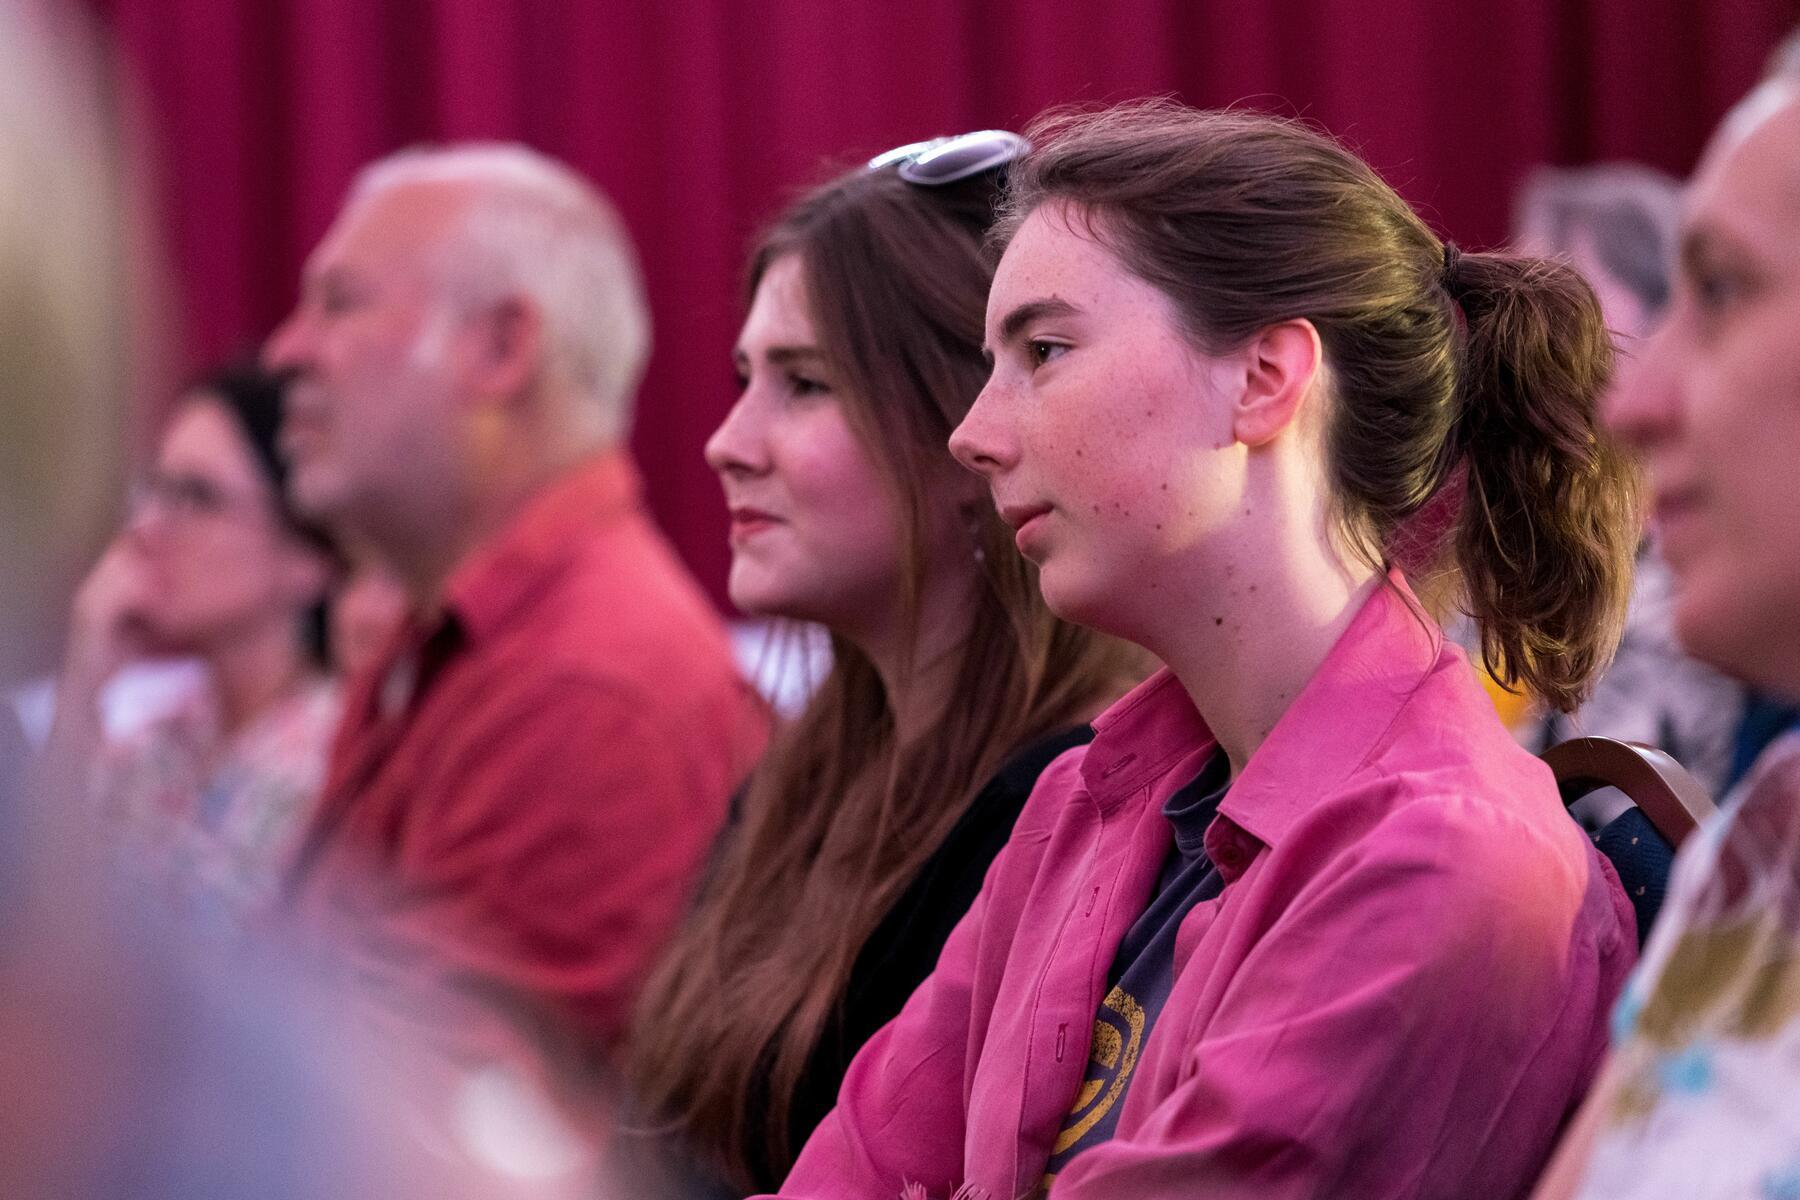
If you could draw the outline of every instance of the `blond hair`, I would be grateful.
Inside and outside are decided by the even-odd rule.
[[[0,429],[0,561],[6,564],[0,602],[0,680],[39,666],[49,642],[48,628],[80,566],[89,560],[114,515],[112,488],[124,448],[122,409],[126,316],[122,205],[107,95],[90,31],[71,15],[21,6],[0,6]]]

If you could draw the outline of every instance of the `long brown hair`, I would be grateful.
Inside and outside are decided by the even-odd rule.
[[[991,776],[1026,742],[1080,720],[1131,680],[1142,659],[1128,646],[1053,618],[1041,599],[1034,570],[1014,549],[1008,528],[986,504],[969,514],[981,584],[946,706],[930,730],[906,746],[897,746],[888,696],[873,663],[850,642],[833,636],[834,665],[802,713],[780,732],[746,788],[739,825],[729,834],[700,903],[646,988],[630,1043],[628,1070],[640,1099],[739,1184],[753,1186],[753,1161],[784,1172],[799,1148],[788,1145],[789,1098],[842,1000],[856,957],[880,921]],[[802,264],[813,321],[847,419],[901,501],[904,618],[915,635],[925,573],[928,514],[949,501],[932,483],[945,477],[948,439],[984,383],[983,320],[994,257],[985,244],[997,197],[991,177],[942,188],[919,188],[886,171],[857,169],[804,196],[759,241],[748,269],[750,294],[773,262],[793,255]]]
[[[1621,633],[1640,525],[1638,474],[1598,423],[1598,400],[1611,371],[1612,347],[1592,288],[1571,268],[1549,260],[1499,253],[1461,253],[1441,240],[1367,164],[1334,140],[1294,121],[1247,111],[1195,111],[1167,101],[1146,101],[1096,113],[1059,112],[1037,122],[1028,135],[1038,148],[1015,167],[999,239],[1045,202],[1064,204],[1135,273],[1171,297],[1196,345],[1217,353],[1231,350],[1268,325],[1301,317],[1313,323],[1324,347],[1331,402],[1325,449],[1343,534],[1355,555],[1382,566],[1449,485],[1463,489],[1460,510],[1430,559],[1482,631],[1483,657],[1505,683],[1522,682],[1557,708],[1572,711],[1609,660]]]

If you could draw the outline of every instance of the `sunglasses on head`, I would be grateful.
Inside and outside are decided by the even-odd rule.
[[[1021,158],[1030,148],[1029,142],[1020,135],[1005,130],[984,130],[965,134],[911,143],[886,152],[870,160],[867,169],[878,170],[897,165],[897,174],[908,183],[929,187],[944,186],[1001,168]]]

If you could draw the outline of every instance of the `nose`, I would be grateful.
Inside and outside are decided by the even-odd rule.
[[[948,443],[951,454],[965,467],[990,480],[1017,465],[1018,455],[1016,443],[1000,418],[1001,405],[996,385],[991,378],[978,395],[963,419],[952,432]]]
[[[1615,377],[1603,401],[1602,414],[1605,423],[1623,444],[1641,453],[1668,439],[1679,427],[1682,408],[1679,371],[1680,351],[1678,330],[1665,328],[1621,355]]]
[[[153,492],[134,496],[124,524],[124,537],[141,550],[146,550],[163,537],[166,531],[168,517],[162,502]]]
[[[704,458],[709,467],[721,476],[760,474],[768,469],[767,447],[759,414],[759,405],[752,389],[747,387],[734,403],[721,423],[707,440],[704,449]]]
[[[261,358],[264,368],[273,372],[294,372],[302,369],[310,359],[311,351],[310,323],[306,320],[302,309],[297,308],[273,331],[264,345]]]

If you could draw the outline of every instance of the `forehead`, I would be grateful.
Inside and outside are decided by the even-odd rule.
[[[308,261],[310,275],[335,268],[377,269],[383,267],[415,266],[444,241],[453,222],[462,214],[470,199],[470,185],[440,181],[402,182],[350,202],[342,211]]]
[[[996,271],[988,306],[989,334],[994,335],[1010,311],[1020,306],[1046,300],[1060,300],[1088,314],[1109,314],[1132,320],[1156,318],[1166,323],[1175,321],[1173,305],[1162,291],[1133,272],[1105,242],[1099,219],[1090,211],[1068,203],[1048,202],[1029,213],[1009,242]]]
[[[1121,262],[1098,238],[1091,213],[1070,204],[1052,201],[1039,205],[1021,222],[1007,245],[996,274],[1007,274],[1012,284],[1037,284],[1124,272]]]
[[[764,345],[811,345],[815,338],[803,262],[797,254],[787,254],[773,260],[764,271],[758,283],[739,340],[740,347],[746,348]]]
[[[1789,84],[1769,84],[1755,92],[1725,122],[1698,169],[1687,196],[1685,224],[1689,227],[1717,226],[1742,237],[1761,252],[1782,257],[1800,256],[1800,161],[1800,94]]]
[[[177,467],[214,478],[253,479],[258,472],[244,434],[236,419],[219,399],[201,390],[185,396],[176,408],[162,441],[158,458],[165,467]]]

